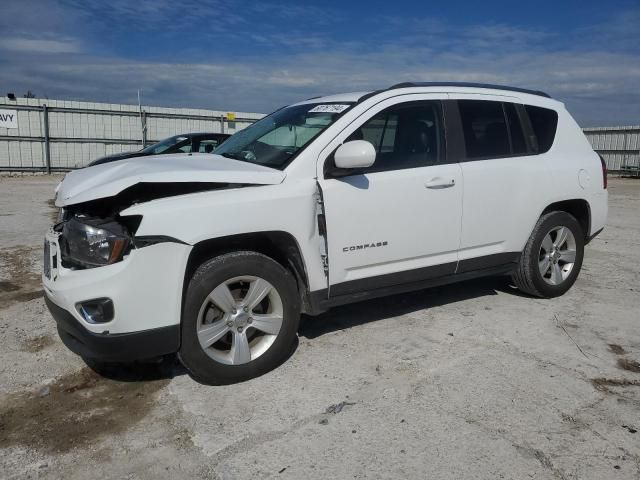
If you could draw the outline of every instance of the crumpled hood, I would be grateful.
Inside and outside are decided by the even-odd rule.
[[[287,175],[281,171],[267,167],[231,159],[217,155],[204,153],[200,154],[182,154],[139,157],[94,166],[69,172],[56,189],[56,206],[61,207],[77,204],[97,199],[111,197],[130,187],[139,183],[179,183],[192,182],[215,183],[229,183],[267,185],[280,184]]]

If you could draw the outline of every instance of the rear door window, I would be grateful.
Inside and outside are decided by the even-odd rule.
[[[511,152],[508,129],[503,107],[501,102],[477,100],[459,100],[458,102],[465,141],[467,159],[481,159],[510,156]]]

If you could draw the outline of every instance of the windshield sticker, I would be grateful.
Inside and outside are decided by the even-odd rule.
[[[345,104],[322,104],[316,106],[309,111],[309,113],[318,113],[322,112],[327,113],[341,113],[351,105]]]

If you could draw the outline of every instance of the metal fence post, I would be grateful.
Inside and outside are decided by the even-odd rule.
[[[631,166],[634,162],[630,161],[630,158],[632,155],[630,151],[630,147],[631,147],[629,140],[628,133],[630,132],[626,131],[625,131],[623,135],[623,149],[625,152],[622,157],[623,157],[623,165],[626,165]]]
[[[225,134],[224,127],[224,115],[222,115],[220,116],[221,128],[221,133]]]
[[[142,144],[143,148],[146,147],[147,143],[147,114],[146,110],[142,110],[141,112],[142,128]]]
[[[43,104],[42,109],[43,115],[44,137],[45,155],[46,173],[51,175],[51,169],[50,146],[49,129],[48,108],[46,104]]]

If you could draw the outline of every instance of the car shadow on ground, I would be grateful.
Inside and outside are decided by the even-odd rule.
[[[210,385],[195,377],[184,367],[178,358],[176,353],[159,358],[130,363],[110,363],[98,362],[88,358],[82,358],[86,365],[95,373],[105,378],[118,382],[150,382],[160,380],[169,380],[182,375],[189,375],[194,381],[203,385]],[[297,336],[290,347],[286,355],[274,369],[285,363],[295,352],[299,344]]]
[[[126,363],[114,363],[100,362],[87,358],[82,359],[88,367],[96,373],[103,377],[120,382],[143,382],[169,379],[189,373],[180,362],[175,354],[145,361]]]
[[[511,285],[509,276],[496,276],[483,278],[406,293],[384,297],[333,308],[329,311],[315,317],[303,316],[298,333],[303,337],[311,339],[333,332],[347,329],[364,324],[398,316],[426,309],[454,303],[488,295],[497,295],[498,291],[516,295],[523,295]]]
[[[364,324],[422,310],[503,292],[515,295],[521,295],[519,291],[510,285],[509,277],[489,277],[402,294],[393,295],[334,308],[316,317],[303,316],[298,332],[300,336],[311,339],[333,332],[347,329]],[[143,362],[127,363],[105,363],[87,359],[83,359],[89,368],[103,377],[119,382],[146,382],[167,379],[190,374],[175,355],[168,355],[163,357]],[[297,349],[298,343],[297,338],[287,355],[281,363],[285,363]]]

